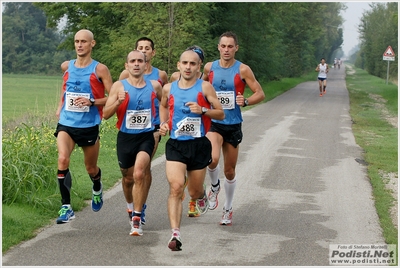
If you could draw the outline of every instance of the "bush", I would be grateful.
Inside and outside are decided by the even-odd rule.
[[[2,194],[3,204],[9,204],[17,203],[28,204],[36,207],[49,208],[54,205],[54,201],[59,202],[58,190],[56,176],[54,168],[57,160],[57,147],[54,141],[54,127],[49,127],[43,124],[41,127],[31,127],[23,123],[21,127],[17,127],[12,131],[3,132],[2,145],[3,156],[2,157],[2,164],[3,190]],[[43,193],[45,193],[46,198],[43,198]]]

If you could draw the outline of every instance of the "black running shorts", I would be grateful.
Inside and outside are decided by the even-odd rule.
[[[220,134],[223,138],[224,142],[230,143],[233,147],[237,148],[237,146],[241,143],[243,136],[243,134],[241,128],[242,124],[241,123],[232,125],[219,124],[219,123],[212,122],[209,132],[216,132]]]
[[[117,156],[120,168],[127,169],[135,165],[136,158],[137,154],[141,151],[145,152],[151,157],[155,145],[155,141],[153,131],[137,134],[130,134],[119,131],[117,135]]]
[[[166,144],[165,150],[166,160],[169,161],[175,161],[180,162],[186,164],[188,171],[193,170],[198,170],[202,169],[206,167],[210,164],[212,160],[211,149],[211,142],[205,137],[201,137],[193,140],[183,141],[179,141],[175,139],[169,139]]]
[[[99,135],[99,125],[98,125],[91,127],[85,128],[81,128],[71,127],[59,124],[58,123],[54,136],[57,137],[59,132],[62,131],[66,132],[79,147],[86,146],[91,146],[95,144],[97,139],[100,138]]]

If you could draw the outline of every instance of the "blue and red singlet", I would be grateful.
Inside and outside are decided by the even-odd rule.
[[[155,100],[157,97],[152,85],[149,81],[145,81],[146,85],[141,88],[137,88],[133,86],[125,79],[124,80],[120,80],[124,87],[124,90],[127,91],[125,100],[121,103],[116,112],[118,120],[116,125],[118,129],[122,132],[131,134],[135,134],[147,132],[154,130],[154,126],[153,122],[155,114]]]
[[[98,61],[92,60],[91,64],[83,68],[78,68],[74,65],[76,60],[70,60],[68,67],[63,76],[63,84],[62,89],[64,93],[62,100],[63,102],[60,114],[59,124],[71,127],[82,128],[92,127],[101,123],[103,106],[83,106],[81,107],[74,104],[74,100],[78,97],[84,97],[88,99],[92,98],[96,99],[105,97],[105,89],[103,83],[100,81],[95,72]]]
[[[144,79],[147,80],[154,80],[158,81],[163,87],[163,81],[162,81],[160,76],[159,75],[159,69],[154,67],[152,67],[152,72],[149,74],[144,74]],[[158,125],[160,124],[159,109],[159,101],[157,98],[155,101],[156,113],[153,122],[154,125]]]
[[[218,120],[212,119],[212,121],[218,123],[228,125],[238,124],[243,121],[240,107],[236,103],[236,97],[239,92],[243,95],[246,84],[244,80],[240,76],[240,68],[241,62],[236,60],[233,66],[226,68],[221,67],[218,59],[212,63],[209,74],[209,81],[213,86],[216,92],[218,98],[221,104],[225,114],[225,118],[222,120]]]
[[[188,102],[196,102],[203,107],[210,108],[210,104],[203,95],[202,88],[203,80],[198,79],[192,87],[187,89],[181,89],[178,85],[179,80],[172,82],[168,101],[169,107],[169,118],[170,138],[178,140],[191,140],[205,136],[211,125],[211,121],[209,117],[205,115],[196,114],[191,112],[189,107],[185,105]]]

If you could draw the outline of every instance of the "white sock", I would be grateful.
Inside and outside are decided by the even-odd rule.
[[[207,167],[208,173],[211,179],[211,183],[212,185],[216,185],[219,184],[219,173],[220,169],[219,164],[218,164],[215,169],[211,169]],[[215,192],[218,188],[212,186],[212,187]]]
[[[133,203],[127,203],[127,209],[131,211],[133,211]]]
[[[226,198],[224,207],[226,211],[227,210],[231,209],[232,207],[233,198],[236,185],[236,175],[235,178],[232,180],[225,179],[224,186]]]

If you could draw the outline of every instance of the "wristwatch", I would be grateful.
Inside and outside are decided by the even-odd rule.
[[[94,98],[90,98],[91,105],[92,107],[95,103],[95,99]]]
[[[205,107],[203,107],[201,108],[202,114],[203,115],[209,110]]]
[[[244,107],[248,106],[248,99],[244,99],[244,103],[242,107]]]

